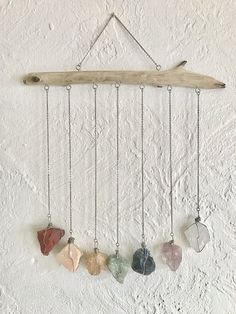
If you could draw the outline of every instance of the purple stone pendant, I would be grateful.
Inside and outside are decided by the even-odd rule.
[[[167,242],[162,245],[161,254],[161,258],[164,264],[168,265],[168,266],[172,271],[176,271],[180,265],[182,260],[182,248],[176,244],[175,245],[173,240],[169,241],[171,242]]]

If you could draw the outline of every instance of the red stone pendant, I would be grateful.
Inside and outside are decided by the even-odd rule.
[[[45,229],[38,231],[37,234],[38,240],[40,244],[40,248],[43,255],[49,255],[49,253],[53,248],[60,240],[63,236],[64,236],[65,232],[64,230],[59,228],[55,228],[49,225],[49,227]]]

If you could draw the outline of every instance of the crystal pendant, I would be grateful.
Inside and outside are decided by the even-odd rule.
[[[134,271],[140,274],[144,275],[148,275],[155,271],[155,263],[152,256],[150,255],[150,251],[145,248],[146,247],[142,247],[135,251],[135,252],[133,256],[132,266],[131,266]]]
[[[50,252],[53,248],[60,240],[64,235],[65,233],[66,232],[62,229],[58,228],[54,228],[51,223],[50,223],[46,229],[43,229],[37,232],[37,237],[40,244],[40,247],[42,254],[48,256]]]
[[[201,223],[199,218],[196,218],[194,223],[187,228],[184,233],[190,245],[195,251],[199,253],[200,252],[205,248],[206,244],[210,241],[210,237],[209,232],[206,226],[207,225],[205,225]]]
[[[173,271],[176,271],[181,263],[182,259],[182,249],[180,246],[176,245],[175,245],[173,241],[169,241],[171,242],[167,242],[162,245],[161,254],[161,258],[163,262],[163,263],[167,264],[169,268]]]
[[[129,269],[130,265],[128,261],[117,253],[118,254],[115,254],[108,256],[107,261],[107,266],[110,271],[115,279],[120,283],[123,283]]]
[[[100,251],[96,250],[94,252],[86,254],[85,257],[85,262],[88,272],[92,275],[99,275],[106,267],[107,255],[104,254],[99,252]]]
[[[74,243],[74,238],[70,237],[68,240],[68,244],[57,254],[57,259],[59,263],[64,265],[65,268],[72,272],[75,272],[79,265],[80,259],[83,254],[80,250]]]

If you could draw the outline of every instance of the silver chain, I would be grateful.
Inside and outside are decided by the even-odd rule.
[[[44,88],[46,95],[46,142],[47,148],[46,146],[47,152],[47,194],[48,212],[47,216],[48,220],[48,225],[50,226],[52,225],[51,220],[51,200],[50,189],[51,191],[50,185],[51,181],[50,180],[50,139],[49,120],[49,86],[45,84]]]
[[[145,218],[144,199],[144,86],[142,85],[140,86],[141,96],[141,202],[142,220],[142,247],[145,247],[146,245],[145,232]]]
[[[170,205],[171,223],[171,231],[170,235],[172,240],[170,241],[174,242],[174,225],[173,206],[173,180],[172,161],[172,88],[173,87],[169,86],[167,88],[169,95],[169,171],[170,197]]]
[[[95,253],[98,249],[97,228],[97,88],[98,88],[97,84],[93,84],[94,96],[94,164],[95,168],[94,173],[94,229],[94,247]]]
[[[73,232],[73,228],[72,205],[72,153],[71,134],[71,86],[67,84],[66,88],[68,95],[68,149],[69,167],[69,229],[70,227],[69,232],[72,237]]]
[[[196,185],[197,197],[196,203],[197,209],[197,219],[200,220],[200,185],[199,181],[200,177],[200,89],[196,88],[195,91],[197,95],[197,179]]]
[[[107,21],[101,30],[92,43],[90,47],[85,54],[81,60],[76,66],[76,70],[80,70],[84,61],[87,57],[91,51],[102,34],[105,30],[108,25],[112,19],[113,18],[115,18],[120,25],[124,28],[135,42],[141,49],[151,61],[155,66],[158,71],[161,69],[161,65],[156,62],[153,58],[134,36],[123,23],[113,12],[109,17]]]
[[[120,118],[119,109],[119,92],[120,84],[117,83],[115,86],[116,90],[116,134],[116,230],[117,228],[116,233],[117,238],[116,241],[116,254],[120,253],[119,252],[119,248],[120,244],[119,243],[119,116]]]

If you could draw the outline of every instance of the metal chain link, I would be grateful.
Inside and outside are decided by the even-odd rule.
[[[173,87],[169,86],[167,88],[169,95],[169,171],[170,197],[170,203],[171,221],[171,231],[170,235],[172,240],[170,241],[174,242],[174,224],[173,205],[173,180],[172,161],[172,88]]]
[[[120,117],[119,110],[119,92],[120,84],[117,83],[115,86],[116,90],[116,134],[116,230],[117,228],[116,233],[117,238],[116,241],[116,254],[120,253],[119,252],[119,245],[120,247],[119,240],[119,115]]]
[[[49,120],[49,86],[45,84],[44,88],[46,95],[46,138],[47,162],[47,194],[48,212],[47,216],[48,220],[48,225],[49,227],[52,225],[51,220],[51,193],[50,195],[51,190],[50,185],[51,184],[50,177],[50,139]]]
[[[161,69],[161,65],[156,62],[153,58],[134,36],[123,23],[114,13],[112,13],[103,27],[92,43],[90,47],[85,54],[81,60],[76,66],[76,70],[80,70],[84,61],[91,51],[102,34],[105,30],[108,25],[112,19],[113,18],[115,18],[120,25],[124,28],[135,42],[141,49],[151,61],[155,66],[158,71]]]
[[[97,88],[98,88],[97,84],[93,84],[94,96],[94,168],[95,166],[94,175],[94,247],[95,253],[98,249],[97,228]]]
[[[96,37],[87,51],[80,62],[76,65],[76,70],[80,70],[82,65],[84,61],[91,51],[98,40],[110,22],[110,20],[114,17],[111,15],[105,24],[102,29]]]
[[[71,130],[71,87],[69,84],[66,88],[68,95],[68,150],[69,168],[69,229],[70,227],[69,232],[72,237],[73,231],[73,226],[72,207],[72,157]]]
[[[197,213],[197,220],[201,221],[200,220],[200,182],[199,184],[200,178],[200,90],[198,87],[195,91],[197,95],[197,169],[196,188],[197,196],[196,203],[197,209],[196,207]]]
[[[142,247],[145,247],[146,245],[145,232],[145,218],[144,199],[144,86],[142,85],[140,86],[141,96],[141,202],[142,220]]]

